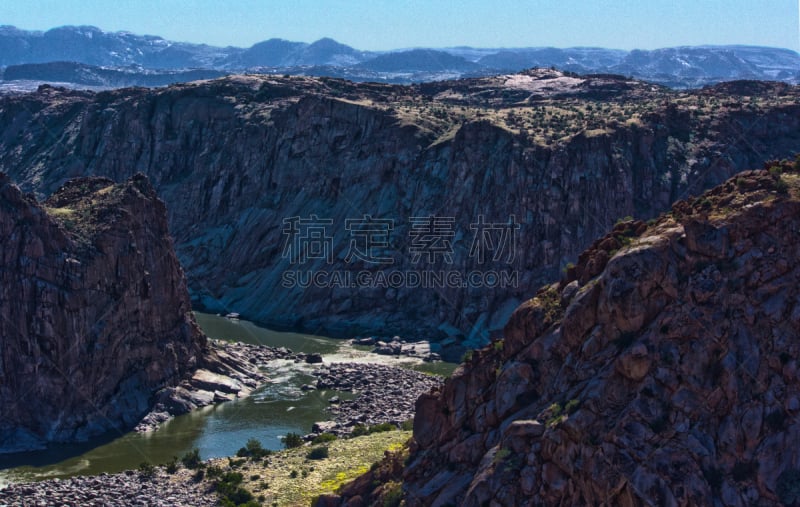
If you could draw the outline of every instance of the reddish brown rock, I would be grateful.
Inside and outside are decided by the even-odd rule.
[[[82,440],[106,431],[131,429],[156,403],[156,391],[166,391],[191,377],[198,367],[216,370],[195,374],[196,386],[186,385],[185,396],[203,398],[200,387],[212,389],[208,403],[214,402],[214,390],[222,396],[244,390],[238,381],[216,373],[233,374],[241,362],[211,350],[193,317],[182,270],[172,248],[164,206],[145,177],[139,174],[120,186],[105,178],[82,178],[70,181],[42,204],[25,195],[0,172],[0,408],[0,449],[4,451],[23,450],[49,443]],[[176,403],[162,415],[184,412],[202,403]],[[162,400],[179,399],[166,394]]]
[[[32,94],[0,99],[0,165],[26,190],[48,195],[67,178],[92,174],[123,181],[139,170],[147,174],[168,206],[170,224],[195,302],[214,312],[236,312],[251,320],[352,338],[355,333],[398,334],[408,339],[448,339],[444,352],[452,360],[500,335],[511,311],[564,269],[583,285],[600,274],[613,254],[647,227],[630,219],[613,226],[621,216],[651,217],[667,210],[677,198],[716,185],[744,168],[759,166],[766,157],[786,157],[800,145],[800,88],[766,82],[752,89],[745,108],[721,105],[742,103],[737,86],[725,85],[694,91],[673,91],[613,76],[577,77],[542,68],[520,74],[405,86],[294,76],[239,76],[149,90],[139,88],[92,93],[44,87]],[[381,271],[516,272],[518,280],[503,287],[462,288],[457,284],[428,289],[405,284],[401,287],[285,287],[281,275],[290,270],[359,272],[364,268]],[[326,234],[335,238],[331,265],[319,258],[293,264],[285,254],[285,218],[314,215],[334,220]],[[345,263],[351,238],[344,221],[367,214],[395,220],[388,252],[392,265]],[[452,264],[439,255],[416,264],[408,247],[410,217],[421,214],[455,218]],[[470,227],[482,214],[487,222],[506,222],[512,214],[518,224],[513,261],[481,262],[469,254],[474,232]],[[613,227],[613,231],[588,250],[593,240]]]
[[[783,164],[783,176],[761,171],[748,173],[708,192],[700,200],[677,203],[673,212],[645,229],[635,225],[636,236],[611,257],[604,269],[566,298],[548,297],[554,286],[547,287],[515,312],[505,329],[507,346],[482,349],[449,379],[442,391],[427,396],[414,424],[417,443],[404,475],[407,505],[522,506],[545,505],[795,505],[798,500],[800,413],[800,380],[797,375],[800,323],[800,178],[792,164]],[[424,435],[419,432],[434,425],[437,431]],[[477,416],[491,410],[496,417]],[[595,256],[580,256],[587,264]],[[469,477],[463,485],[455,478]]]

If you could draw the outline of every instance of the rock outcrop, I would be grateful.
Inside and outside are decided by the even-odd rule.
[[[800,162],[776,164],[769,170],[745,172],[693,200],[676,202],[670,213],[650,223],[624,222],[591,246],[560,283],[546,286],[514,312],[503,333],[505,338],[473,353],[441,390],[421,397],[417,402],[413,454],[405,470],[405,497],[408,505],[518,506],[549,505],[797,505],[800,500],[800,378],[798,372],[800,321]]]
[[[234,312],[268,325],[349,337],[365,333],[442,341],[451,358],[461,356],[454,344],[477,346],[500,334],[509,316],[528,294],[549,280],[619,218],[630,215],[646,219],[666,210],[678,199],[720,183],[739,170],[760,166],[765,158],[786,157],[800,145],[800,92],[784,84],[743,82],[689,92],[677,92],[615,76],[579,77],[542,69],[522,74],[405,86],[356,84],[337,79],[266,76],[240,76],[155,90],[129,89],[94,94],[43,87],[37,93],[0,100],[0,166],[26,190],[47,196],[67,178],[92,174],[123,181],[139,170],[148,176],[168,206],[170,223],[195,306],[222,313]],[[347,258],[353,240],[365,241],[346,221],[366,216],[394,221],[386,245],[368,249],[373,256],[393,260],[390,265]],[[288,250],[293,218],[312,219],[331,219],[321,238],[330,238],[330,248],[302,262]],[[472,249],[481,215],[488,224],[506,224],[512,214],[519,227],[503,252],[487,252],[483,263]],[[423,287],[404,277],[396,287],[389,275],[394,272],[456,273],[457,282]],[[388,276],[382,282],[351,286],[360,271]],[[433,225],[420,220],[413,231],[410,216],[453,218]],[[339,284],[328,275],[308,284],[310,273],[353,275]],[[487,273],[517,277],[502,288]],[[426,230],[453,232],[438,239],[423,237]],[[502,244],[497,229],[480,231],[494,235],[492,245]],[[282,278],[292,272],[297,283]]]
[[[69,181],[42,204],[19,190],[5,174],[0,173],[0,408],[0,452],[25,450],[52,442],[80,441],[104,432],[131,429],[159,401],[181,400],[180,393],[172,392],[183,383],[195,398],[204,386],[212,393],[206,403],[184,403],[182,408],[164,410],[173,414],[214,401],[214,391],[234,396],[246,388],[232,384],[238,369],[242,383],[251,376],[241,362],[211,348],[193,318],[185,280],[169,236],[165,207],[145,177],[139,174],[119,186],[104,178],[81,178]]]

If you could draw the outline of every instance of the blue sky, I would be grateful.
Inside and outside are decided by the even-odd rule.
[[[482,47],[554,46],[559,47],[587,45],[629,49],[704,44],[756,44],[800,49],[800,25],[797,0],[498,0],[493,2],[473,0],[282,0],[79,0],[3,0],[0,4],[0,24],[40,30],[68,24],[94,25],[109,31],[123,30],[158,35],[174,40],[223,45],[246,46],[273,37],[309,42],[327,36],[360,49],[380,50],[418,46],[439,47],[462,45]]]

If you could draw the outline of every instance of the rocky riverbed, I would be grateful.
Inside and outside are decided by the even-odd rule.
[[[116,474],[103,474],[96,476],[78,477],[62,480],[57,479],[23,484],[12,484],[0,490],[0,506],[9,507],[43,507],[47,506],[80,507],[148,507],[152,506],[167,507],[209,507],[218,505],[217,495],[205,484],[198,484],[192,481],[192,471],[181,469],[173,475],[168,475],[158,466],[153,475],[149,476],[138,471],[128,471]]]
[[[419,395],[442,385],[442,378],[392,366],[370,363],[325,363],[323,357],[315,353],[303,353],[284,348],[216,341],[213,345],[219,357],[228,358],[235,364],[247,363],[256,368],[268,367],[268,362],[280,359],[315,365],[311,373],[317,380],[311,384],[304,386],[305,390],[334,390],[354,393],[356,397],[350,400],[331,399],[330,411],[332,420],[316,422],[309,437],[328,431],[341,436],[349,435],[356,425],[372,426],[383,423],[399,424],[413,418],[415,401]],[[163,467],[156,467],[155,475],[149,477],[137,471],[25,483],[11,484],[0,490],[0,507],[57,506],[182,506],[189,505],[201,507],[217,505],[217,498],[206,482],[198,483],[193,481],[191,472],[182,468],[174,475],[165,474]],[[222,386],[211,382],[216,374],[211,375],[203,381],[195,379],[183,388],[194,397],[200,392],[225,394]],[[240,382],[244,394],[254,388],[252,375],[228,375],[228,382]],[[268,370],[260,381],[268,381]]]
[[[441,345],[424,340],[409,342],[398,336],[388,337],[376,337],[372,337],[356,338],[351,340],[352,345],[368,346],[373,347],[372,352],[380,355],[397,356],[403,356],[419,358],[427,362],[442,361],[442,356],[436,351],[442,351]]]
[[[335,363],[321,367],[313,372],[317,379],[315,386],[305,386],[309,389],[335,389],[341,391],[357,393],[357,398],[350,400],[338,400],[332,397],[330,410],[334,420],[315,423],[312,430],[313,434],[328,432],[340,435],[348,435],[356,425],[370,426],[385,423],[398,425],[414,417],[414,406],[417,398],[442,384],[441,378],[406,369],[376,364],[352,363]]]

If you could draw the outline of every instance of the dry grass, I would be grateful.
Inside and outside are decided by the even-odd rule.
[[[264,506],[309,506],[313,499],[322,494],[335,492],[339,487],[368,471],[373,464],[379,462],[384,456],[384,451],[400,449],[411,436],[410,431],[390,431],[347,439],[340,439],[326,444],[329,449],[329,458],[317,460],[308,460],[307,455],[312,447],[307,446],[278,452],[261,461],[254,462],[249,461],[233,469],[243,474],[244,478],[243,487],[251,492]],[[212,460],[210,464],[229,470],[229,460],[225,459]]]

